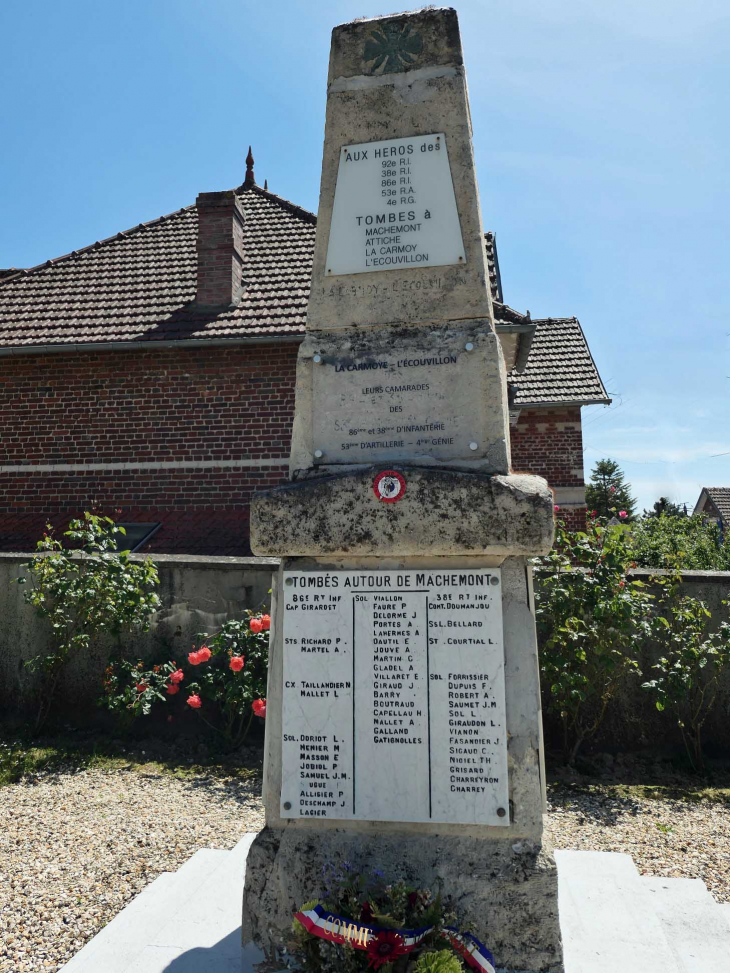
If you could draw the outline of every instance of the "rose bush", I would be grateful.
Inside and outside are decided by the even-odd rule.
[[[194,646],[181,666],[173,659],[146,668],[142,661],[117,660],[108,667],[105,674],[101,704],[112,711],[123,714],[148,715],[156,704],[177,705],[178,710],[195,710],[202,721],[223,737],[229,746],[236,747],[244,742],[254,718],[266,718],[266,688],[270,619],[268,615],[248,611],[243,620],[228,620],[215,635],[198,635],[199,647]],[[172,700],[182,689],[186,692],[180,700]]]

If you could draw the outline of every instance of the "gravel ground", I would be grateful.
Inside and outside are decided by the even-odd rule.
[[[556,848],[622,852],[631,855],[640,873],[660,877],[700,878],[718,902],[730,902],[730,791],[726,790],[713,797],[700,797],[690,790],[690,797],[642,796],[643,789],[601,784],[573,787],[555,784],[549,788],[548,833]]]
[[[59,969],[145,886],[164,871],[176,871],[198,848],[231,848],[247,831],[260,830],[264,822],[258,777],[249,780],[212,778],[182,779],[142,768],[128,771],[91,769],[73,773],[46,773],[0,789],[0,971],[4,973]]]
[[[206,776],[205,772],[181,778],[161,771],[158,765],[131,765],[126,769],[58,769],[38,773],[0,789],[0,816],[5,825],[0,830],[0,973],[58,969],[160,872],[176,870],[199,848],[231,848],[245,832],[260,829],[264,822],[258,771],[247,777]],[[692,783],[675,781],[674,790],[685,797],[658,792],[646,797],[647,788],[584,780],[551,784],[549,789],[550,811],[547,830],[556,847],[627,852],[644,874],[701,878],[718,901],[730,901],[730,788],[705,797]]]

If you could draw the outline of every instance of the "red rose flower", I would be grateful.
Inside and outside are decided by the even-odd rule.
[[[408,896],[408,906],[412,909],[415,907],[418,901],[418,891],[412,891]]]
[[[189,706],[194,709],[198,709],[202,706],[202,702],[198,694],[190,695],[186,701]]]
[[[376,970],[382,966],[389,963],[408,952],[403,939],[397,932],[390,930],[380,932],[368,945],[367,950],[369,955],[368,966]]]
[[[252,704],[252,708],[255,715],[262,718],[266,718],[266,699],[255,699]]]
[[[211,657],[211,650],[205,645],[200,647],[197,653],[199,658],[201,662],[207,662]]]
[[[188,660],[191,665],[199,665],[203,661],[200,656],[198,650],[194,650],[188,654]]]
[[[169,676],[170,683],[175,684],[180,683],[184,678],[184,673],[182,669],[178,669]]]
[[[232,671],[238,672],[242,670],[244,666],[245,656],[232,656],[230,660],[229,666]]]
[[[179,684],[175,683],[170,683],[166,688],[166,693],[169,695],[173,695],[177,694],[180,690]]]
[[[263,629],[263,621],[259,618],[251,618],[249,624],[250,630],[255,634],[260,633]]]
[[[262,626],[264,631],[269,630],[271,625],[271,618],[269,614],[265,614],[261,616],[261,620]]]
[[[367,924],[371,923],[374,917],[370,903],[367,901],[363,903],[361,914],[361,922]]]
[[[142,682],[136,685],[136,691],[141,694],[145,692],[147,688],[148,688],[146,684]]]

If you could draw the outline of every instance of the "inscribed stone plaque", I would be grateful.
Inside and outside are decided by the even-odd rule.
[[[456,331],[446,330],[402,337],[396,345],[373,334],[369,344],[350,349],[333,338],[321,340],[319,359],[313,367],[313,441],[315,465],[366,463],[397,460],[478,460],[485,456],[491,444],[488,440],[487,396],[483,392],[487,371],[482,348]]]
[[[464,263],[465,255],[444,133],[343,146],[340,155],[326,262],[326,276]]]
[[[509,825],[508,788],[500,570],[490,569],[284,571],[284,675],[281,813],[282,817]]]

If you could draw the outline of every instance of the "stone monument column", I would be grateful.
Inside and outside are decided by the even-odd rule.
[[[553,535],[553,497],[544,479],[511,473],[505,367],[493,320],[460,36],[455,10],[429,8],[415,13],[356,21],[333,30],[318,224],[306,337],[299,351],[290,483],[255,496],[251,512],[251,545],[256,554],[283,558],[275,584],[267,714],[264,793],[267,825],[252,845],[247,864],[243,914],[244,937],[273,954],[288,940],[293,912],[318,895],[323,864],[342,861],[423,887],[440,886],[504,969],[538,971],[562,970],[555,862],[543,839],[544,783],[537,653],[528,558],[549,551]]]

